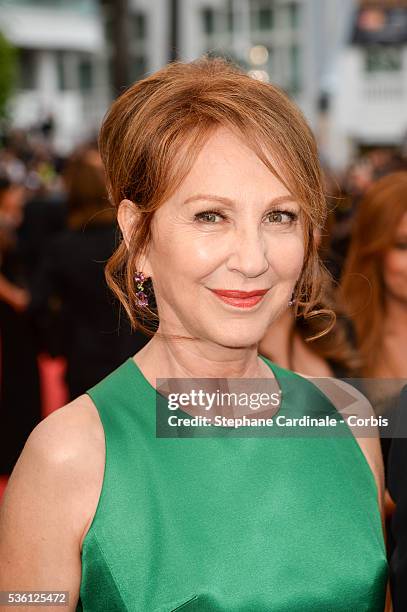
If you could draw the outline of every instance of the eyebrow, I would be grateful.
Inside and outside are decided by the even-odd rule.
[[[233,205],[237,202],[231,199],[226,197],[209,194],[196,194],[186,199],[184,202],[184,205],[197,200],[203,200],[216,202],[221,203],[227,205]],[[282,204],[288,202],[295,202],[295,198],[291,195],[283,195],[275,198],[267,204],[269,206]]]

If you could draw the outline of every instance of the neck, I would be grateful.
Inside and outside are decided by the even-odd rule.
[[[155,378],[268,378],[273,377],[271,370],[258,356],[258,345],[248,347],[234,348],[220,346],[209,342],[194,340],[172,340],[155,335],[136,355],[134,359],[147,379],[153,383]]]

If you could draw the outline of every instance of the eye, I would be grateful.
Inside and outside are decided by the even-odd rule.
[[[214,210],[208,210],[210,211],[205,211],[198,213],[194,215],[194,219],[199,222],[213,224],[220,222],[216,219],[221,219],[219,220],[225,219],[224,215],[218,211]]]
[[[290,224],[294,222],[298,219],[298,214],[294,212],[287,210],[276,210],[269,212],[266,216],[270,221],[271,223],[276,224]]]

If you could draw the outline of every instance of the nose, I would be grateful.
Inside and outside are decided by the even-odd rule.
[[[240,230],[235,232],[231,238],[231,243],[230,254],[227,262],[227,266],[230,271],[236,271],[247,277],[255,278],[261,275],[267,271],[269,267],[269,262],[267,258],[267,253],[266,242],[259,228],[254,224],[249,226],[247,225]]]

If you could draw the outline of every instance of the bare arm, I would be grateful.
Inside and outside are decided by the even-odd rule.
[[[0,590],[69,591],[69,606],[65,610],[74,611],[78,600],[81,577],[80,549],[82,538],[96,508],[101,481],[101,451],[99,431],[93,427],[91,411],[87,405],[87,396],[82,396],[49,416],[34,429],[28,439],[10,478],[0,509]],[[38,606],[40,610],[61,610],[60,606]],[[0,608],[9,611],[8,605]]]

